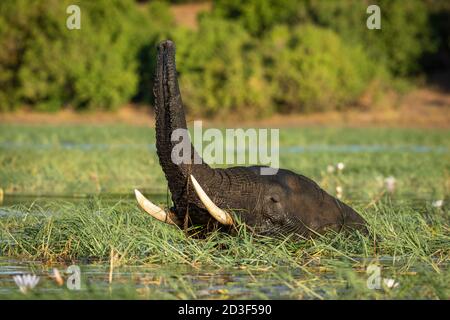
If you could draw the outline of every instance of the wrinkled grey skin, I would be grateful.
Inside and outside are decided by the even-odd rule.
[[[177,80],[175,60],[175,47],[172,41],[162,41],[158,47],[156,74],[154,88],[156,120],[156,143],[159,160],[166,177],[174,205],[171,210],[177,218],[176,223],[180,226],[204,225],[206,230],[217,227],[230,231],[232,228],[221,226],[212,218],[198,198],[189,177],[192,174],[215,204],[222,209],[232,213],[256,233],[273,236],[282,235],[295,235],[309,237],[329,229],[340,231],[346,227],[366,231],[365,222],[358,213],[342,202],[325,192],[313,180],[288,170],[280,169],[276,175],[260,175],[260,166],[242,167],[235,167],[224,169],[214,169],[204,162],[200,164],[174,164],[171,159],[171,151],[178,141],[171,142],[172,132],[177,129],[186,129],[185,115]],[[189,141],[192,161],[196,152]]]

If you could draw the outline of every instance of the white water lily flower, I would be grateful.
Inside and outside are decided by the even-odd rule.
[[[437,201],[433,201],[432,204],[433,207],[438,208],[442,207],[444,202],[443,200],[435,200]]]
[[[391,176],[389,176],[384,180],[385,184],[385,186],[388,192],[393,193],[395,191],[396,181],[395,177]]]
[[[331,165],[328,165],[327,168],[327,172],[329,173],[333,173],[335,171],[335,167]]]
[[[340,171],[342,171],[345,167],[344,163],[340,162],[336,165],[336,168]]]
[[[16,284],[19,288],[21,292],[25,294],[29,291],[33,289],[38,283],[40,279],[41,278],[35,275],[27,274],[29,275],[17,275],[13,277],[14,280]]]
[[[396,282],[395,279],[385,278],[383,280],[384,285],[388,288],[395,288],[399,286],[399,282]]]

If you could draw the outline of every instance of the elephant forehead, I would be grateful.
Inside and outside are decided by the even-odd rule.
[[[271,179],[271,185],[274,190],[281,188],[282,189],[286,191],[299,191],[301,186],[300,180],[298,175],[289,171],[284,171],[279,170],[281,171],[273,178],[275,179]]]
[[[299,191],[301,186],[299,182],[299,179],[297,175],[288,175],[285,179],[285,184],[292,190]]]

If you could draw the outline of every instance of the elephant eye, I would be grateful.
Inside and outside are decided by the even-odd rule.
[[[278,195],[272,195],[270,198],[271,201],[275,203],[278,203],[280,200]]]

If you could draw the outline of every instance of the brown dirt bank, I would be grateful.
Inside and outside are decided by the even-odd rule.
[[[379,110],[352,110],[341,112],[336,111],[303,115],[299,114],[287,115],[275,115],[267,119],[256,119],[252,118],[242,119],[242,115],[225,119],[213,119],[205,121],[207,126],[228,127],[246,126],[267,127],[280,127],[313,126],[317,125],[330,126],[357,127],[406,127],[429,128],[450,128],[450,94],[430,89],[416,89],[399,100],[396,107]],[[153,113],[150,106],[139,106],[127,105],[115,112],[76,112],[72,110],[65,110],[54,113],[42,113],[24,109],[16,112],[0,114],[0,124],[9,123],[36,124],[78,124],[85,123],[89,124],[122,123],[143,126],[154,126]],[[193,121],[193,117],[188,117],[188,121]]]
[[[196,29],[198,25],[197,17],[199,13],[206,11],[210,11],[212,7],[212,3],[208,1],[204,1],[206,2],[196,3],[174,4],[170,6],[172,13],[177,24],[192,29]]]

